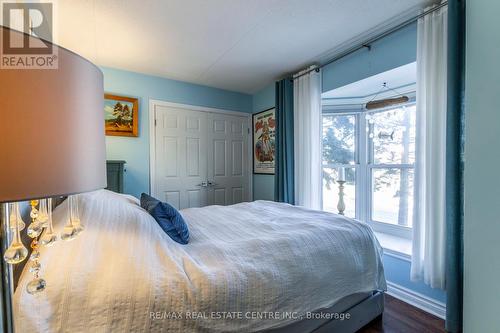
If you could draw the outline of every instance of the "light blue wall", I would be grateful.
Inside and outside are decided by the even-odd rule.
[[[384,254],[383,259],[384,267],[387,281],[391,282],[431,298],[437,301],[444,303],[446,302],[446,293],[439,289],[433,289],[421,282],[414,282],[410,281],[410,269],[411,265],[409,260],[399,258],[388,254]]]
[[[322,88],[323,92],[331,90],[389,70],[404,65],[414,62],[416,58],[416,24],[412,24],[407,27],[392,34],[372,44],[370,51],[366,48],[360,50],[329,65],[325,66],[322,71]]]
[[[155,99],[179,103],[210,107],[252,113],[252,96],[248,95],[194,84],[109,68],[101,68],[104,74],[104,92],[135,97],[139,97],[139,138],[106,136],[107,159],[123,160],[127,161],[124,182],[124,192],[136,196],[140,196],[141,192],[149,193],[149,99]]]
[[[253,194],[254,200],[274,200],[274,175],[263,175],[257,174],[253,176]],[[276,84],[272,83],[252,96],[253,106],[253,113],[259,112],[271,108],[275,106],[275,85]]]
[[[500,23],[500,1],[475,0],[466,2],[466,120],[465,169],[464,183],[465,189],[464,253],[464,332],[498,332],[500,327],[500,257],[500,179],[499,175],[500,155],[500,112],[497,98],[500,91],[500,43],[499,39]]]

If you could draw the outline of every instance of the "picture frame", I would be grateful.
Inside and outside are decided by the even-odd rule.
[[[104,96],[104,110],[105,132],[106,136],[115,136],[138,137],[138,123],[139,115],[138,98],[117,95],[105,93]]]
[[[276,112],[274,107],[252,115],[252,128],[253,174],[262,174],[275,175],[276,144]]]

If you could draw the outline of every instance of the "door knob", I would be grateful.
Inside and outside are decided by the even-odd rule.
[[[202,181],[201,183],[196,186],[204,187],[208,187],[209,185],[207,181]]]

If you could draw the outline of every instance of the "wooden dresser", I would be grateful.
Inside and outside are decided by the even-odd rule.
[[[124,166],[126,162],[121,160],[107,160],[107,189],[119,193],[123,193],[123,179],[125,170]]]

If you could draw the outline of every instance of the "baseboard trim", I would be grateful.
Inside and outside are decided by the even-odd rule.
[[[446,316],[446,306],[444,303],[440,302],[420,293],[416,292],[404,287],[394,283],[387,281],[387,294],[418,308],[422,310],[432,314],[444,320]]]

